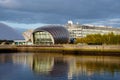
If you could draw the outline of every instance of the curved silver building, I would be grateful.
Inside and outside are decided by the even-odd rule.
[[[62,44],[70,42],[69,41],[69,34],[68,30],[64,27],[59,25],[49,25],[47,26],[43,26],[38,28],[33,31],[33,43],[36,44]]]

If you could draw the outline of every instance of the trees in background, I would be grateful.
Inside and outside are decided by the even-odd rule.
[[[103,44],[120,44],[120,35],[115,35],[112,31],[111,33],[105,34],[104,35],[98,34],[92,34],[85,36],[87,37],[81,38],[77,38],[75,43],[81,43],[94,44],[100,44],[98,45]]]

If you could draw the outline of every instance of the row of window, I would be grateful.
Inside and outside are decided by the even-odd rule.
[[[38,32],[34,33],[34,40],[35,44],[52,44],[53,42],[52,43],[52,38],[50,34],[47,32]]]

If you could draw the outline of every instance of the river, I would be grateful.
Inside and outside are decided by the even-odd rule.
[[[71,55],[65,55],[57,53],[2,53],[4,54],[0,54],[0,80],[120,80],[120,57],[118,56],[89,56]]]

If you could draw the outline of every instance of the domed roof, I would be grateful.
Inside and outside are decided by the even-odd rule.
[[[18,34],[17,31],[14,31],[16,30],[2,23],[0,23],[0,40],[16,40],[23,39],[22,35]]]
[[[69,39],[69,34],[68,30],[64,27],[60,25],[46,25],[48,26],[43,26],[35,29],[33,32],[33,34],[36,32],[40,32],[44,31],[48,32],[52,35],[54,39],[54,43],[57,44],[59,44],[68,43]]]

